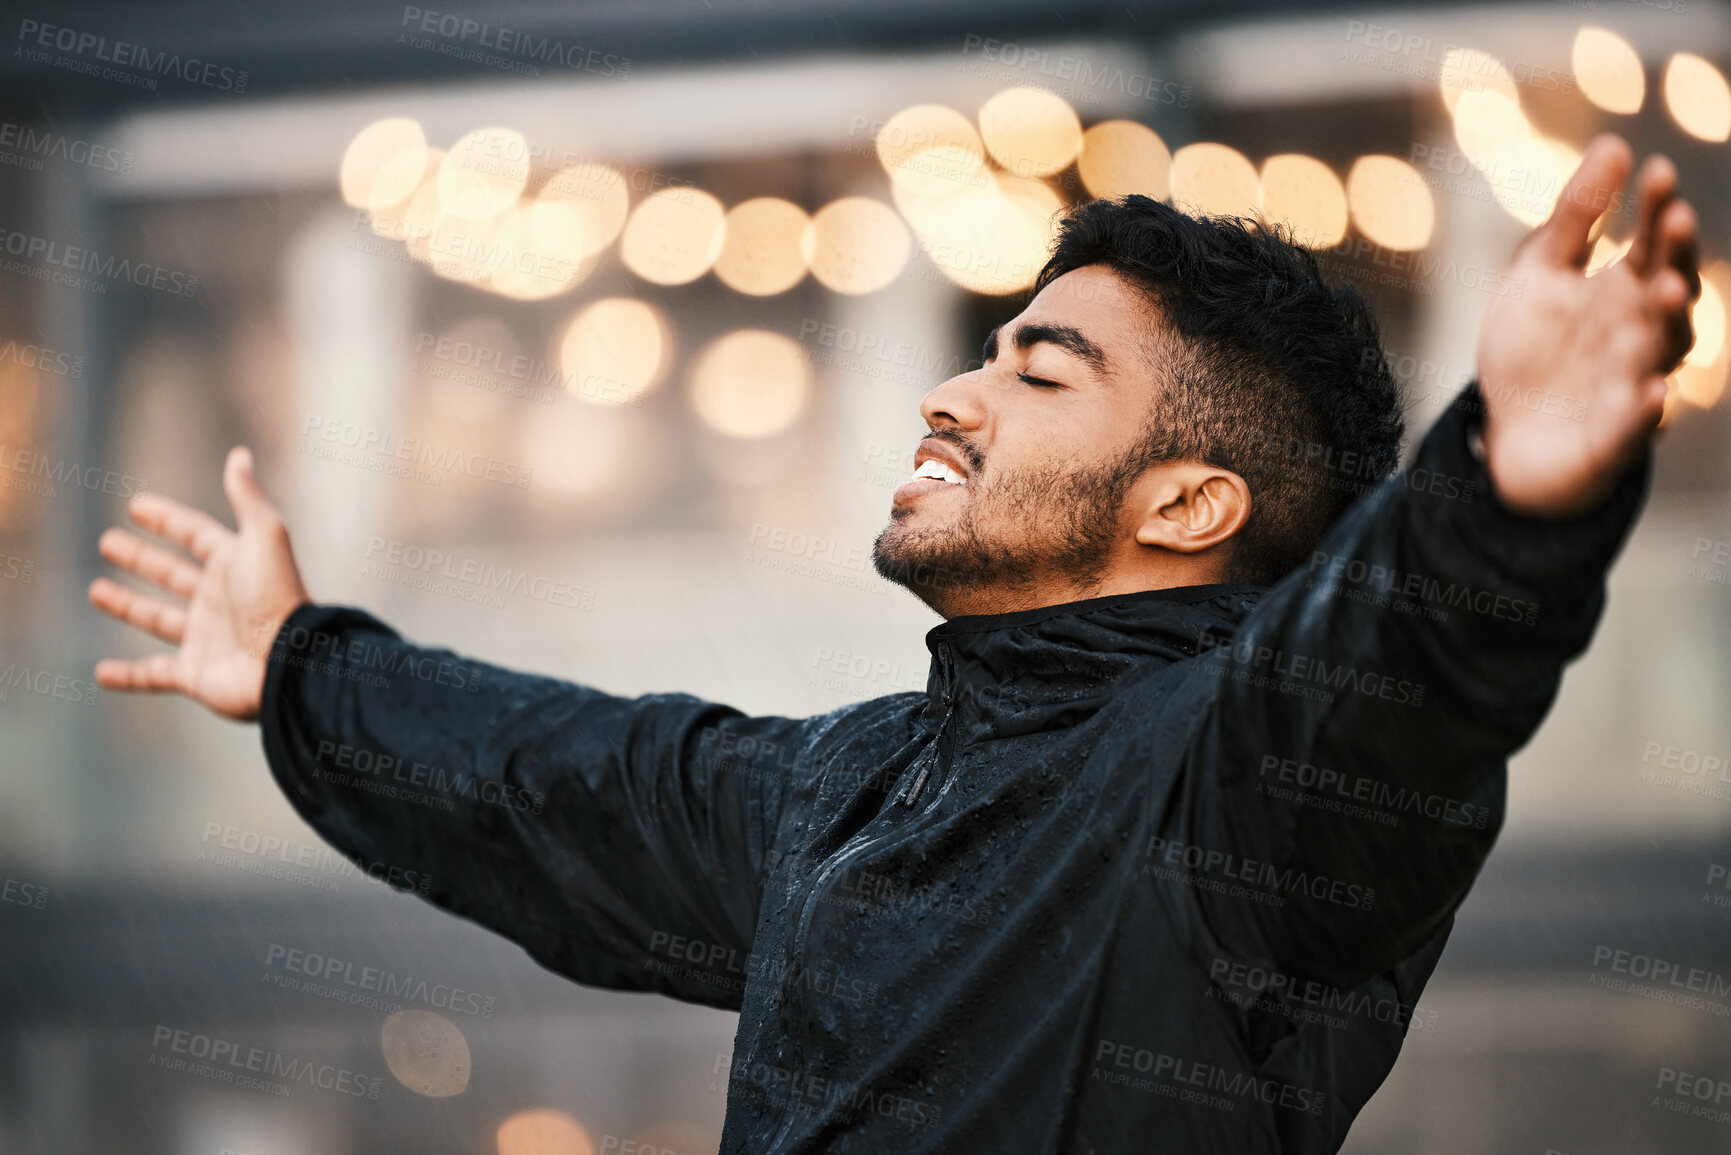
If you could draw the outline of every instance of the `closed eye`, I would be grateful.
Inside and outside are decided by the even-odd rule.
[[[1048,388],[1055,388],[1059,389],[1066,388],[1063,384],[1047,379],[1034,376],[1024,372],[1017,375],[1022,382],[1032,385]]]

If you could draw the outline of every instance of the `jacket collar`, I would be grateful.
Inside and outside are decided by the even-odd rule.
[[[1205,632],[1231,633],[1267,590],[1259,586],[1218,584],[1134,592],[1006,613],[957,616],[928,630],[925,641],[932,656],[924,717],[935,726],[953,707],[966,741],[1034,732],[1076,724],[1106,703],[1126,674],[1143,672],[1196,655]]]

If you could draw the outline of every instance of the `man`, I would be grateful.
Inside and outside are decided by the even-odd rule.
[[[983,366],[938,385],[921,403],[929,430],[873,557],[948,620],[929,631],[929,686],[803,719],[756,717],[677,693],[627,699],[411,646],[365,612],[312,604],[298,579],[285,529],[236,449],[223,478],[240,530],[159,496],[134,499],[132,518],[191,552],[194,562],[114,529],[102,537],[104,557],[186,600],[183,607],[96,581],[95,605],[179,647],[173,653],[97,666],[106,688],[180,691],[232,719],[260,719],[271,771],[304,818],[347,854],[431,875],[431,901],[513,938],[545,965],[582,982],[740,1009],[722,1148],[729,1152],[1331,1152],[1392,1065],[1419,995],[1504,816],[1505,760],[1536,728],[1603,608],[1603,577],[1640,503],[1668,372],[1688,346],[1696,224],[1662,158],[1643,168],[1633,248],[1621,262],[1586,279],[1590,232],[1630,175],[1628,147],[1611,136],[1593,143],[1548,223],[1527,240],[1484,323],[1475,386],[1436,423],[1410,468],[1390,478],[1401,435],[1396,392],[1361,300],[1323,285],[1309,256],[1258,229],[1189,218],[1142,198],[1083,206],[1068,219],[1032,303],[988,340]]]

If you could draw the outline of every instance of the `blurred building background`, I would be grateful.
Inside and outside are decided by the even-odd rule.
[[[869,548],[919,437],[922,392],[974,362],[986,329],[1017,311],[1063,204],[1135,190],[1194,208],[1282,219],[1376,303],[1417,438],[1471,373],[1477,326],[1525,229],[1544,217],[1585,142],[1604,129],[1674,157],[1702,220],[1709,271],[1696,348],[1676,381],[1650,505],[1615,571],[1604,625],[1536,740],[1514,762],[1508,830],[1461,918],[1399,1063],[1347,1142],[1353,1153],[1731,1151],[1731,429],[1725,405],[1731,7],[1707,0],[1587,0],[1480,7],[1068,2],[548,4],[479,0],[433,8],[334,1],[242,5],[8,4],[0,69],[0,1079],[0,1152],[299,1153],[715,1151],[734,1016],[661,999],[581,989],[542,971],[513,946],[361,876],[300,823],[268,777],[255,729],[224,723],[181,701],[94,693],[95,657],[150,649],[86,607],[98,534],[143,487],[227,514],[218,475],[228,445],[253,445],[317,599],[367,606],[413,638],[624,693],[682,689],[761,713],[802,714],[925,685],[930,612],[870,571]],[[342,1088],[296,1085],[288,1097],[159,1065],[178,1037],[185,1049],[255,1048],[349,1072]],[[1614,260],[1633,216],[1609,214],[1594,260]]]

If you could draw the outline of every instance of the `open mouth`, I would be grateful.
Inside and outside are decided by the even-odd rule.
[[[930,478],[956,485],[966,484],[966,479],[950,466],[934,458],[922,462],[911,475],[915,479]]]

